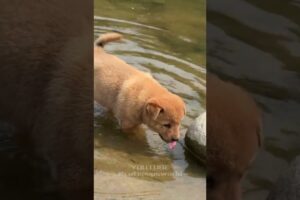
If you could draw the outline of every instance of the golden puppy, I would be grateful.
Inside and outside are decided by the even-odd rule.
[[[222,81],[214,75],[207,75],[207,133],[208,137],[207,142],[207,167],[208,171],[207,180],[207,193],[208,200],[237,200],[241,199],[241,194],[240,183],[247,169],[254,158],[257,150],[261,145],[261,140],[260,136],[261,128],[261,120],[260,113],[255,103],[245,91],[238,87],[230,83]]]
[[[119,121],[122,129],[126,130],[134,128],[143,123],[147,125],[151,129],[158,133],[165,142],[175,144],[180,136],[180,130],[179,132],[180,123],[185,114],[185,105],[182,99],[178,96],[170,92],[159,84],[151,75],[138,70],[113,55],[107,53],[101,48],[108,42],[121,39],[122,35],[115,33],[108,33],[103,35],[96,41],[94,51],[94,87],[95,101],[107,108],[113,111],[114,114]]]

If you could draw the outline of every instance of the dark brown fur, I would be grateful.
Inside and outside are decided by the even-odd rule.
[[[245,174],[249,166],[253,160],[258,149],[261,145],[261,119],[260,112],[252,98],[246,92],[236,85],[221,80],[214,75],[208,74],[207,79],[207,157],[208,155],[207,164],[208,173],[207,176],[207,196],[209,200],[241,200],[241,181]]]
[[[0,119],[11,123],[16,129],[16,137],[23,150],[42,158],[49,166],[52,180],[48,182],[55,183],[53,190],[58,191],[68,199],[74,199],[67,195],[77,191],[82,191],[82,197],[92,196],[92,178],[93,168],[91,161],[93,144],[92,139],[92,128],[93,124],[92,111],[92,90],[93,86],[92,79],[92,65],[93,60],[92,53],[92,2],[67,0],[41,1],[30,1],[13,0],[0,3],[0,36],[1,40],[0,59]]]

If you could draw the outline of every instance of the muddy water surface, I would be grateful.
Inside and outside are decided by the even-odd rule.
[[[181,132],[183,137],[187,127],[195,117],[205,110],[205,34],[205,6],[203,0],[181,1],[177,0],[169,1],[160,0],[144,1],[136,0],[130,1],[120,0],[116,1],[110,0],[95,0],[95,37],[102,33],[113,31],[121,32],[126,37],[122,43],[111,43],[104,48],[139,69],[150,73],[163,85],[183,98],[187,105],[187,116],[184,120]],[[182,146],[184,143],[182,139],[173,151],[168,150],[167,146],[157,134],[144,127],[131,134],[125,134],[121,132],[117,123],[111,114],[96,106],[95,115],[95,199],[188,199],[205,199],[205,170],[197,161],[186,152]]]

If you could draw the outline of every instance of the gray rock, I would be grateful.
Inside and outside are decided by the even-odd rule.
[[[300,156],[298,156],[291,164],[289,168],[282,173],[279,177],[273,189],[270,193],[267,199],[268,200],[299,200],[300,198]]]
[[[206,111],[199,116],[195,119],[195,120],[189,127],[186,134],[185,139],[185,143],[188,150],[201,162],[205,162],[206,158]]]

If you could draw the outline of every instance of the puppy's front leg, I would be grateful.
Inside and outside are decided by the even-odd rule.
[[[122,131],[127,132],[131,132],[139,126],[139,124],[132,122],[128,120],[120,120],[120,123]]]

